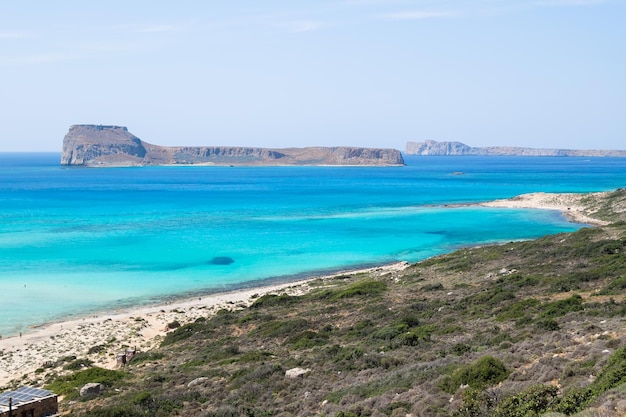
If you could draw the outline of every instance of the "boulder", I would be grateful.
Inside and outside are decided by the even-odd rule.
[[[190,388],[195,386],[200,385],[209,379],[210,378],[204,377],[200,377],[190,381],[187,385],[187,387]]]
[[[296,378],[301,377],[310,372],[311,370],[307,368],[308,369],[298,368],[293,368],[286,371],[285,376],[287,378]]]
[[[104,389],[104,388],[103,384],[99,383],[89,383],[85,385],[80,389],[80,396],[83,397],[93,395],[99,395]]]

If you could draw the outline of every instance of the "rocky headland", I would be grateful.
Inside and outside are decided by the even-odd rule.
[[[97,125],[72,125],[64,139],[61,160],[62,165],[101,167],[112,166],[175,165],[271,166],[292,165],[357,165],[394,166],[405,165],[400,151],[393,149],[350,147],[316,147],[272,149],[268,148],[221,146],[187,147],[183,146],[171,147],[154,145],[143,141],[129,132],[126,127]]]
[[[491,147],[472,147],[460,142],[448,141],[439,142],[432,140],[427,140],[423,142],[407,142],[405,152],[408,155],[460,156],[549,156],[572,157],[626,157],[626,150],[585,150],[563,149],[547,149],[520,147],[507,147],[503,146]]]

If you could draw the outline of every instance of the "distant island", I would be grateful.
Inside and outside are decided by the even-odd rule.
[[[293,165],[351,165],[374,166],[399,166],[405,165],[400,150],[390,149],[351,147],[315,147],[275,149],[250,147],[216,146],[188,147],[183,146],[171,147],[154,145],[143,141],[129,132],[126,127],[98,125],[72,125],[64,139],[61,160],[62,165],[99,167],[118,166],[170,165],[272,166]]]
[[[552,156],[575,157],[626,157],[626,151],[622,150],[583,150],[561,149],[544,149],[521,147],[506,147],[502,146],[492,147],[471,147],[460,142],[454,142],[446,141],[440,142],[432,140],[427,140],[423,142],[407,142],[405,152],[406,155],[423,155],[446,156]]]

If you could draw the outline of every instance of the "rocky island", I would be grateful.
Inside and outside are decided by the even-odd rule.
[[[472,147],[460,142],[448,141],[439,142],[432,140],[427,140],[423,142],[407,142],[405,152],[408,155],[460,156],[542,156],[597,157],[626,157],[626,151],[622,150],[584,150],[562,149],[543,149],[523,147],[506,147],[502,146],[492,147]]]
[[[266,166],[297,165],[331,165],[398,166],[405,165],[400,151],[393,149],[350,147],[316,147],[272,149],[268,148],[221,146],[187,147],[183,146],[171,147],[154,145],[143,141],[129,132],[126,127],[99,125],[72,125],[64,139],[61,160],[62,165],[99,167],[116,166],[175,165]]]

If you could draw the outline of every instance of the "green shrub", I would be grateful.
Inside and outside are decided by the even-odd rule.
[[[239,363],[247,363],[260,362],[273,356],[272,352],[264,351],[249,351],[242,354],[239,358]]]
[[[493,416],[497,417],[533,417],[538,416],[550,409],[557,397],[557,387],[549,385],[536,384],[527,388],[515,395],[506,398],[497,406]]]
[[[331,358],[335,362],[342,362],[347,361],[349,362],[354,361],[363,357],[364,353],[362,349],[358,347],[342,347],[335,345],[328,348],[327,353]]]
[[[257,310],[254,310],[249,312],[239,319],[237,321],[238,324],[244,324],[252,322],[260,322],[267,321],[275,319],[275,317],[269,314],[264,314]]]
[[[602,394],[610,389],[614,388],[621,384],[626,382],[626,346],[625,346],[613,352],[613,354],[597,376],[591,386],[592,391],[596,395]]]
[[[540,330],[549,331],[555,331],[560,329],[559,325],[554,319],[548,318],[549,319],[545,319],[537,321],[536,325]]]
[[[431,341],[431,335],[437,332],[441,334],[450,334],[454,332],[459,327],[455,326],[449,327],[450,326],[445,326],[438,328],[436,325],[431,324],[425,325],[417,327],[411,329],[411,331],[417,335],[422,339],[426,341]]]
[[[354,336],[360,337],[364,337],[373,333],[376,331],[376,324],[369,319],[365,319],[355,323],[353,327],[348,330],[348,334]]]
[[[91,367],[92,366],[94,362],[92,360],[85,358],[81,359],[78,359],[71,362],[64,366],[63,369],[68,370],[80,370]]]
[[[93,354],[102,352],[105,348],[105,346],[103,345],[97,345],[90,348],[87,353],[89,354]]]
[[[97,408],[89,411],[89,416],[92,417],[145,417],[145,413],[144,413],[139,409],[132,405],[120,405],[109,408]]]
[[[596,378],[592,384],[585,388],[579,388],[568,391],[553,408],[556,411],[564,413],[569,415],[580,411],[596,398],[609,390],[614,388],[626,382],[626,346],[617,350],[609,359],[606,364],[598,374]]]
[[[180,327],[181,327],[181,323],[179,321],[175,320],[174,321],[169,323],[166,325],[167,329],[171,330],[176,329]]]
[[[493,398],[487,395],[486,391],[473,389],[467,389],[462,392],[463,398],[463,404],[453,415],[453,417],[473,417],[492,416],[494,403]]]
[[[415,332],[411,331],[400,334],[396,339],[400,345],[409,346],[416,346],[419,344],[420,338],[419,334]]]
[[[552,408],[552,411],[560,412],[569,415],[573,414],[583,409],[593,398],[593,394],[589,388],[576,388],[565,393]]]
[[[151,393],[147,391],[141,391],[133,396],[131,402],[132,400],[132,403],[140,405],[144,405],[150,402],[152,399]]]
[[[161,344],[163,346],[170,345],[182,341],[191,337],[195,334],[202,333],[206,333],[210,331],[210,327],[208,323],[204,320],[199,320],[194,321],[196,322],[186,324],[177,328],[173,331],[168,333],[165,337]],[[215,319],[220,316],[215,316],[214,319]]]
[[[620,277],[613,279],[609,284],[602,292],[604,294],[617,293],[621,290],[622,290],[626,289],[626,276],[620,276]]]
[[[414,314],[415,313],[409,312],[404,312],[400,317],[398,321],[399,324],[404,324],[409,327],[414,327],[419,326],[420,322],[419,317]]]
[[[472,314],[476,314],[481,312],[490,311],[496,308],[502,308],[501,304],[509,300],[515,299],[515,294],[512,290],[505,289],[501,286],[496,286],[496,287],[468,296],[455,305],[454,309],[464,311],[468,310]]]
[[[139,352],[134,355],[132,359],[132,363],[135,364],[142,362],[154,361],[162,359],[164,356],[164,354],[159,352],[151,351],[147,351],[149,352]]]
[[[119,381],[127,376],[123,371],[109,370],[97,367],[89,368],[88,369],[64,376],[58,378],[45,387],[59,395],[65,395],[69,398],[77,397],[79,388],[88,383],[101,383],[106,386],[112,386]]]
[[[510,372],[501,360],[491,356],[485,356],[472,363],[458,368],[452,375],[444,379],[440,386],[445,392],[454,393],[462,385],[466,385],[473,389],[481,390],[494,385],[504,380],[509,376]]]
[[[460,356],[471,351],[471,346],[468,345],[463,343],[456,343],[452,348],[452,353],[458,356]]]
[[[301,349],[308,348],[316,346],[321,346],[327,344],[328,340],[328,335],[326,334],[316,332],[308,330],[303,332],[297,333],[291,336],[286,340],[285,344],[293,345],[293,349]]]
[[[279,295],[273,294],[265,294],[257,299],[250,307],[254,309],[264,307],[275,306],[279,305],[284,306],[293,304],[299,300],[299,297],[283,294]]]
[[[345,289],[341,291],[336,292],[333,298],[338,299],[348,298],[360,296],[368,296],[372,297],[380,295],[387,290],[387,284],[381,281],[365,280],[353,284],[349,286]]]
[[[442,283],[434,283],[430,284],[427,284],[421,287],[421,290],[425,292],[429,292],[436,291],[444,290],[444,287]]]
[[[504,308],[496,318],[499,321],[514,320],[533,311],[535,311],[537,306],[541,304],[539,300],[532,298],[529,298],[515,302],[508,306]]]
[[[299,318],[284,321],[276,320],[261,324],[257,329],[253,331],[253,334],[259,334],[266,337],[287,337],[293,334],[294,332],[303,331],[310,327],[309,323],[306,319]]]
[[[583,300],[581,296],[576,294],[568,298],[562,300],[558,300],[553,302],[547,303],[541,306],[541,317],[546,318],[554,318],[563,316],[571,312],[579,311],[583,310],[583,305],[582,307]]]
[[[402,333],[408,331],[408,326],[402,323],[400,324],[394,324],[382,327],[371,334],[373,338],[382,340],[389,341],[393,339]]]

